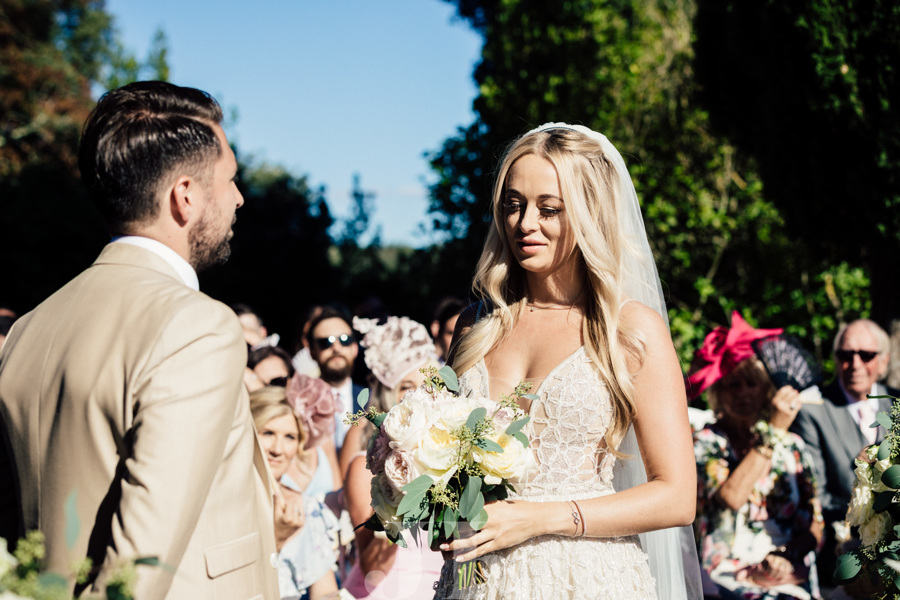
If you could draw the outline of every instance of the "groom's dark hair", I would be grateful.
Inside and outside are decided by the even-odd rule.
[[[110,232],[115,234],[128,233],[129,225],[150,221],[158,215],[159,207],[156,200],[160,185],[176,168],[201,179],[211,176],[212,165],[222,152],[214,127],[222,121],[222,111],[215,99],[205,92],[160,81],[145,81],[132,83],[110,91],[102,96],[84,126],[79,151],[79,166],[82,177]]]

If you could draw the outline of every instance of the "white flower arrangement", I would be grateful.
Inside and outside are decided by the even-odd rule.
[[[900,600],[900,492],[900,407],[893,396],[868,396],[872,398],[892,398],[894,402],[891,414],[880,412],[872,426],[882,425],[887,432],[883,441],[866,449],[865,458],[857,458],[855,462],[855,481],[845,523],[847,527],[858,528],[860,547],[839,557],[834,576],[838,583],[851,583],[864,572],[880,581],[880,591],[874,597],[878,600],[889,599]]]
[[[374,515],[363,525],[370,529],[384,532],[392,542],[405,546],[402,531],[410,531],[418,542],[417,530],[426,532],[425,542],[432,546],[458,535],[460,522],[466,522],[473,530],[481,529],[487,521],[484,503],[506,498],[513,484],[523,481],[534,462],[528,439],[522,431],[530,418],[517,406],[517,397],[535,398],[528,393],[531,384],[520,384],[511,396],[504,397],[500,403],[481,397],[459,397],[456,374],[448,366],[438,370],[425,368],[426,382],[420,389],[408,392],[401,401],[386,413],[379,413],[373,409],[348,417],[347,422],[356,423],[365,417],[377,427],[368,443],[367,466],[373,475],[371,487]],[[474,561],[460,567],[458,584],[464,587],[483,581],[480,564]]]

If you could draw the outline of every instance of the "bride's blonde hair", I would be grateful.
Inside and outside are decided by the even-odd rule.
[[[580,265],[585,278],[585,311],[582,328],[585,349],[610,393],[613,412],[613,418],[606,436],[607,447],[615,451],[634,417],[634,388],[626,360],[629,355],[640,361],[645,344],[641,333],[620,322],[621,307],[627,298],[623,297],[622,266],[623,242],[619,227],[620,195],[619,177],[628,175],[618,173],[598,142],[577,131],[563,128],[554,128],[527,134],[514,142],[505,155],[496,178],[492,201],[493,222],[477,267],[472,289],[489,307],[487,316],[481,319],[459,340],[451,367],[460,374],[473,366],[501,341],[512,329],[527,304],[525,273],[510,251],[504,225],[503,202],[507,176],[511,165],[521,157],[532,154],[548,160],[556,169],[565,206],[565,214],[574,233]]]

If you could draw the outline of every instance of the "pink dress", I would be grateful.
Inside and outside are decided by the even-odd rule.
[[[392,568],[380,583],[374,587],[367,583],[358,563],[354,564],[345,585],[345,589],[356,598],[364,598],[368,600],[431,600],[434,595],[434,584],[438,579],[444,562],[440,552],[435,552],[424,546],[417,546],[415,542],[408,538],[408,548],[398,547]]]

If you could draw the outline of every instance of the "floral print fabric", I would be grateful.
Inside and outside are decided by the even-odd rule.
[[[813,521],[822,522],[821,507],[816,495],[812,463],[800,438],[793,434],[783,435],[773,449],[772,469],[757,481],[746,504],[739,511],[733,511],[717,499],[717,492],[744,457],[738,455],[721,429],[714,422],[696,433],[694,446],[698,478],[698,498],[695,531],[701,565],[713,581],[746,599],[767,600],[810,597],[809,581],[800,586],[788,585],[765,589],[735,578],[735,574],[746,566],[760,563],[768,553],[809,529]]]

